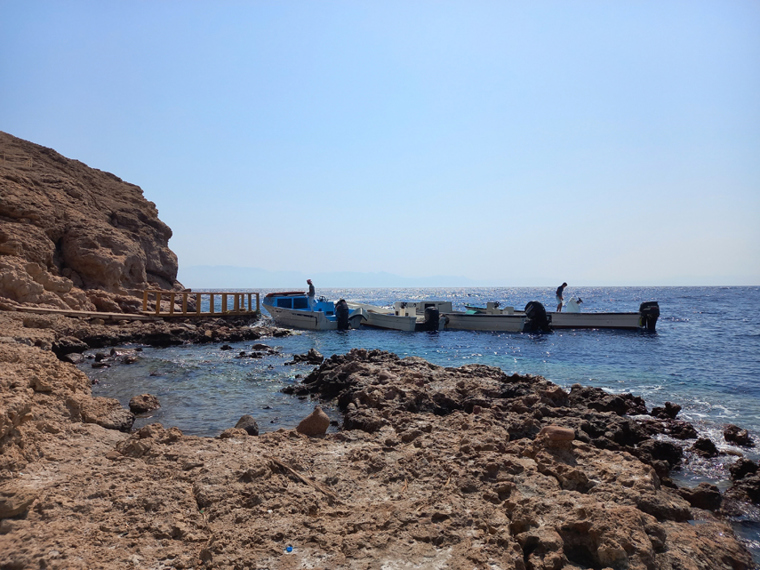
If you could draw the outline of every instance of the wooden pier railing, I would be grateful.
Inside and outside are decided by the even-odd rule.
[[[153,290],[144,290],[142,313],[164,317],[200,317],[234,315],[255,315],[260,313],[260,292],[184,292]],[[149,302],[151,295],[155,301],[153,309],[149,310]],[[188,311],[189,301],[194,301],[194,308]],[[221,301],[218,311],[215,305],[217,300]],[[206,311],[202,311],[203,305],[208,305]],[[162,302],[169,306],[162,308]],[[229,301],[233,302],[230,308]]]

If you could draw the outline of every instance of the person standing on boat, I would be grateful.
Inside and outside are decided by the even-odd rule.
[[[563,284],[557,288],[556,293],[556,299],[558,303],[557,310],[557,312],[561,312],[562,308],[563,300],[563,296],[564,290],[567,286],[567,282],[563,282]]]
[[[311,279],[307,279],[308,287],[308,295],[307,293],[309,308],[313,309],[315,302],[315,288],[313,284]]]

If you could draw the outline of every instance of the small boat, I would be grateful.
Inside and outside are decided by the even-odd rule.
[[[348,303],[350,308],[362,311],[362,325],[376,328],[409,331],[462,330],[504,332],[550,332],[549,321],[542,305],[536,301],[529,303],[528,312],[510,313],[495,309],[487,314],[471,309],[464,312],[453,311],[451,301],[416,301],[414,302],[396,302],[392,309],[353,302]]]
[[[658,302],[642,302],[638,312],[606,312],[594,313],[572,312],[551,312],[552,326],[556,329],[574,329],[583,328],[602,329],[641,330],[655,331],[658,318],[660,314]]]
[[[548,315],[551,319],[551,329],[577,329],[581,328],[596,329],[646,330],[655,331],[658,318],[660,314],[658,302],[653,301],[641,303],[638,312],[611,312],[585,313],[578,311],[548,312]],[[473,311],[482,315],[519,315],[524,313],[509,306],[500,307],[498,302],[489,302],[485,308],[467,306],[468,311]]]
[[[436,301],[428,300],[426,301],[409,302],[403,301],[394,303],[394,313],[400,317],[414,317],[416,320],[415,331],[425,331],[444,330],[446,322],[442,315],[452,311],[452,303],[449,301]]]
[[[552,319],[546,312],[542,304],[536,301],[530,301],[524,311],[515,311],[513,307],[506,307],[500,310],[497,303],[488,303],[486,309],[481,309],[477,307],[466,306],[466,312],[451,312],[442,314],[441,318],[446,321],[445,328],[455,330],[464,330],[502,332],[550,332],[552,327]]]
[[[421,301],[419,302],[396,302],[393,307],[382,307],[354,302],[348,302],[349,308],[362,311],[362,325],[368,327],[411,332],[437,330],[443,326],[439,318],[442,311],[451,311],[451,302],[437,301]]]
[[[349,308],[361,311],[362,317],[361,324],[368,327],[401,331],[412,332],[416,330],[417,320],[417,316],[403,316],[396,313],[393,308],[381,307],[348,301]]]
[[[305,292],[276,292],[265,295],[262,305],[269,313],[274,321],[278,326],[310,330],[338,330],[344,328],[358,328],[361,322],[362,314],[360,310],[349,310],[345,322],[341,322],[334,303],[322,297],[315,299],[313,307],[309,305],[309,299]]]
[[[441,317],[446,320],[445,329],[454,330],[490,331],[495,332],[523,332],[526,317],[524,315],[492,314],[480,313],[472,311],[456,312],[446,313]]]

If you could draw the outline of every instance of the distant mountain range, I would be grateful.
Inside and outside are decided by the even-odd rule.
[[[184,268],[180,266],[178,280],[186,287],[197,289],[211,288],[215,289],[268,288],[298,289],[305,287],[306,278],[311,278],[317,287],[347,288],[378,287],[448,287],[471,286],[488,286],[493,284],[457,276],[404,277],[385,272],[364,273],[360,272],[328,272],[307,274],[299,271],[271,271],[259,268],[228,266],[192,266]]]

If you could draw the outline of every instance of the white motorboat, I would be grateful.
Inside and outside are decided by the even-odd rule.
[[[445,320],[445,329],[450,330],[463,330],[482,331],[505,332],[522,332],[525,325],[525,315],[491,314],[471,312],[456,312],[444,313],[441,318]]]
[[[365,326],[387,329],[407,331],[460,330],[504,332],[549,332],[548,320],[542,305],[536,302],[530,303],[530,316],[524,312],[506,311],[493,308],[487,313],[476,310],[469,310],[465,312],[453,311],[451,301],[415,301],[413,302],[396,302],[392,309],[353,302],[347,303],[351,309],[362,311],[363,319],[361,323]]]
[[[443,326],[438,316],[444,311],[451,311],[451,302],[437,301],[421,301],[417,302],[395,302],[393,308],[382,307],[354,302],[348,302],[348,306],[354,310],[362,311],[362,325],[370,327],[411,332],[427,330],[437,330]]]
[[[309,299],[304,292],[279,292],[267,294],[264,298],[262,305],[269,313],[276,324],[284,327],[311,330],[337,330],[349,328],[358,328],[361,322],[362,314],[360,310],[351,310],[347,308],[347,314],[342,314],[339,308],[336,314],[336,305],[322,297],[314,301],[313,307],[309,303]]]
[[[465,312],[455,312],[445,313],[440,317],[446,321],[445,328],[455,330],[466,330],[500,332],[551,332],[551,320],[548,316],[542,304],[536,301],[531,301],[526,307],[525,311],[515,311],[513,307],[498,308],[498,303],[489,303],[485,309],[467,306]]]
[[[638,312],[607,312],[589,313],[577,311],[548,312],[552,329],[611,329],[634,330],[645,329],[653,332],[656,327],[656,323],[660,313],[658,303],[654,301],[641,304]],[[489,302],[485,308],[468,306],[468,311],[473,311],[483,315],[519,315],[524,313],[509,306],[500,307],[498,302]]]
[[[441,316],[452,311],[452,303],[449,301],[428,301],[402,302],[394,302],[394,314],[403,317],[413,317],[417,320],[415,330],[420,331],[426,331],[443,330],[447,321]]]
[[[642,329],[655,330],[656,316],[650,327],[642,319],[641,313],[633,312],[582,313],[562,312],[551,312],[550,315],[552,319],[552,328],[557,329],[566,329],[589,328],[597,329],[601,328],[610,329],[622,329],[635,330]]]
[[[362,318],[361,323],[364,326],[376,328],[413,332],[416,330],[417,320],[416,316],[399,315],[391,308],[381,307],[348,301],[349,308],[361,311]]]

